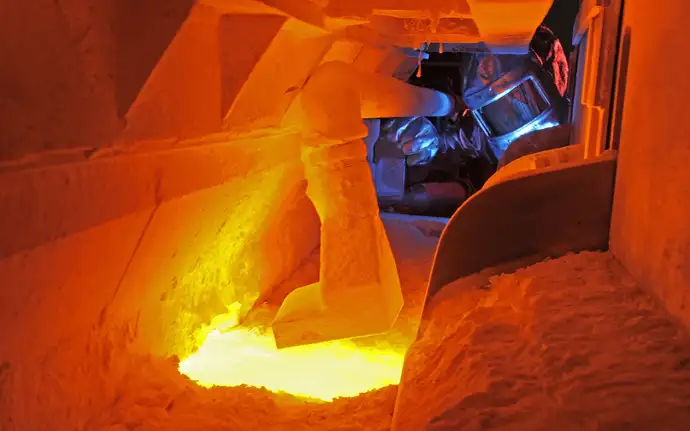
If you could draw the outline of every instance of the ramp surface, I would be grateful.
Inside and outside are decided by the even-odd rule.
[[[684,430],[690,422],[690,341],[684,332],[651,295],[640,289],[610,253],[585,252],[541,263],[489,280],[476,275],[460,280],[441,290],[427,306],[429,321],[427,328],[408,353],[393,420],[393,431],[449,430],[558,431],[581,430]]]

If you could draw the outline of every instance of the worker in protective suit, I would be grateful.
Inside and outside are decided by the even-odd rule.
[[[462,99],[456,104],[459,109],[450,117],[434,118],[417,117],[370,120],[369,158],[381,207],[395,207],[397,211],[443,215],[450,215],[464,200],[481,187],[496,169],[524,155],[569,144],[570,129],[566,122],[568,104],[564,97],[568,82],[568,62],[560,42],[548,28],[542,26],[536,32],[527,55],[522,56],[482,53],[466,56],[462,73]],[[449,91],[446,87],[434,89]]]
[[[532,40],[528,54],[523,56],[497,55],[486,53],[473,55],[465,65],[463,72],[463,98],[476,122],[475,128],[481,130],[482,134],[474,133],[472,139],[485,139],[498,163],[499,168],[511,161],[527,154],[567,145],[570,129],[567,124],[568,104],[565,95],[568,85],[569,70],[567,58],[560,42],[551,30],[544,26],[540,26]]]

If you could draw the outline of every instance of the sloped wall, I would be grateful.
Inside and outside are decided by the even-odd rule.
[[[232,2],[180,0],[39,0],[28,2],[3,2],[0,8],[0,192],[0,324],[5,330],[0,343],[0,429],[54,429],[56,423],[73,430],[95,426],[95,414],[118,399],[113,389],[142,358],[186,357],[196,346],[206,324],[238,301],[246,307],[289,276],[318,245],[321,224],[308,197],[300,153],[302,139],[298,122],[285,121],[286,111],[297,111],[296,97],[312,70],[326,59],[356,62],[360,70],[395,70],[396,53],[378,47],[364,54],[361,42],[344,43],[319,26],[318,14],[309,8],[311,25],[261,4],[254,9],[252,1]]]
[[[222,122],[267,49],[288,23],[298,34],[301,24],[284,15],[253,15],[256,32],[242,40],[250,54],[235,56],[245,64],[220,61],[231,40],[219,34],[224,15],[214,8],[189,1],[147,2],[68,0],[57,2],[5,2],[0,7],[2,69],[0,73],[0,271],[0,325],[7,329],[0,344],[0,429],[49,429],[57,423],[69,429],[83,429],[93,412],[115,399],[109,381],[122,379],[132,356],[185,357],[195,348],[203,327],[237,301],[247,305],[290,275],[318,245],[320,222],[306,194],[298,130],[253,130],[251,134],[239,135],[233,122]],[[305,25],[308,34],[327,51],[330,35]],[[244,71],[243,81],[230,90],[228,64]],[[281,81],[286,86],[299,85],[309,72],[307,66],[294,84]]]
[[[688,106],[690,83],[684,77],[690,68],[690,58],[685,54],[690,48],[690,42],[685,35],[686,20],[690,10],[690,4],[681,0],[669,0],[655,6],[642,2],[626,2],[624,24],[630,49],[627,65],[618,169],[610,247],[630,273],[656,293],[674,315],[690,327],[690,169],[690,110]]]
[[[304,193],[305,185],[298,159],[298,141],[293,135],[225,142],[167,152],[115,157],[83,163],[10,173],[0,176],[3,207],[3,258],[0,267],[3,276],[0,297],[0,324],[14,329],[5,335],[0,350],[0,359],[11,362],[57,347],[63,337],[97,326],[108,330],[129,324],[138,332],[134,343],[139,351],[167,356],[188,354],[194,347],[194,332],[235,301],[250,301],[291,274],[318,243],[319,220]]]

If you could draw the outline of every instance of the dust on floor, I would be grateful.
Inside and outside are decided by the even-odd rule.
[[[246,431],[265,430],[304,431],[309,430],[348,431],[363,430],[380,431],[389,430],[397,387],[388,387],[351,399],[338,399],[330,403],[317,403],[301,400],[286,394],[276,394],[264,389],[244,387],[216,387],[209,389],[202,388],[181,377],[173,366],[151,363],[139,368],[124,382],[116,403],[100,417],[96,418],[90,428],[109,431],[154,430],[196,431]]]
[[[470,278],[451,285],[435,298],[428,327],[410,352],[396,410],[395,430],[571,430],[599,429],[678,430],[690,421],[690,341],[652,297],[638,287],[609,253],[583,253],[534,265],[513,274],[493,277],[487,285]],[[161,380],[161,365],[157,365],[147,379],[146,367],[140,367],[121,393],[125,394],[108,414],[111,423],[119,423],[109,431],[146,430],[387,430],[390,426],[398,388],[389,387],[351,399],[339,399],[332,403],[315,404],[253,388],[200,388],[189,382],[182,382],[171,366],[169,378]]]
[[[420,340],[412,346],[400,388],[392,386],[349,399],[337,399],[331,403],[317,403],[250,387],[204,389],[179,374],[174,360],[124,356],[105,351],[101,362],[76,364],[81,371],[72,375],[34,374],[35,368],[27,368],[27,379],[21,378],[21,367],[4,374],[16,414],[5,421],[0,410],[0,429],[19,430],[96,430],[119,431],[141,430],[268,431],[383,431],[392,428],[396,431],[501,429],[506,430],[683,430],[690,422],[690,341],[652,297],[637,286],[609,253],[583,253],[534,265],[487,281],[473,276],[449,285],[433,298],[426,328]],[[399,263],[402,277],[416,279],[413,249]],[[34,396],[44,408],[28,409]],[[82,374],[89,378],[89,385],[76,379]],[[50,389],[44,384],[49,378],[55,381]],[[419,302],[408,315],[419,313]]]
[[[682,430],[690,424],[690,339],[654,299],[634,283],[617,261],[609,253],[583,253],[537,264],[508,275],[493,277],[485,284],[475,277],[459,280],[443,289],[433,301],[430,319],[422,337],[409,351],[397,404],[394,430],[628,430]]]

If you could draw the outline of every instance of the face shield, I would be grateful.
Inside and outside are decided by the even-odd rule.
[[[550,108],[551,104],[532,77],[524,79],[514,87],[475,111],[475,117],[489,137],[500,137],[520,129],[531,123]]]
[[[495,55],[489,53],[474,55],[465,67],[464,76],[463,97],[469,109],[488,138],[490,146],[498,160],[512,142],[525,134],[559,125],[559,108],[562,98],[552,80],[540,69],[539,64],[529,56]]]

